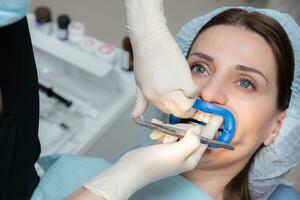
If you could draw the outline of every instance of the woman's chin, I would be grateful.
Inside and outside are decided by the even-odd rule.
[[[201,159],[199,163],[201,166],[214,165],[218,163],[221,163],[226,162],[227,158],[228,160],[232,159],[229,157],[234,157],[232,153],[233,153],[232,151],[221,148],[207,148],[207,149],[204,154],[203,154]]]
[[[236,141],[234,141],[230,142],[235,146],[235,150],[231,151],[223,148],[207,148],[207,149],[200,160],[198,164],[197,168],[208,169],[214,169],[219,167],[226,166],[229,164],[239,160],[243,159],[243,157],[248,155],[247,154],[248,150],[244,148],[243,147],[240,142]]]
[[[201,163],[210,163],[216,160],[220,155],[223,151],[226,151],[223,149],[219,149],[207,148],[207,149],[204,154],[203,154],[201,159],[200,162]]]

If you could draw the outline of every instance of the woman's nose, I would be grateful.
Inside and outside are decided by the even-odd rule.
[[[215,80],[211,79],[211,80],[207,82],[201,87],[199,89],[198,97],[208,102],[209,102],[222,105],[226,104],[227,100],[227,97],[224,92],[225,86],[223,85],[225,84],[220,81]]]

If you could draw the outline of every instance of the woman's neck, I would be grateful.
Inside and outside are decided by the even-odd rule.
[[[180,174],[193,183],[198,186],[212,197],[218,200],[222,200],[223,198],[223,192],[226,186],[231,180],[233,178],[242,170],[246,163],[245,164],[240,162],[241,163],[236,163],[235,165],[231,165],[228,167],[221,168],[217,169],[209,169],[207,170],[199,168],[196,168],[191,171],[186,172],[182,174]]]

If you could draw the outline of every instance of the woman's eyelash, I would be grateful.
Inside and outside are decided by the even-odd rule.
[[[240,86],[241,87],[249,90],[252,89],[248,87],[251,86],[254,91],[256,88],[256,84],[251,80],[247,78],[243,78],[239,80]]]
[[[195,65],[191,65],[191,67],[190,67],[192,72],[199,73],[203,73],[207,72],[208,74],[208,71],[204,65],[202,64],[193,64]]]
[[[237,81],[239,85],[239,87],[240,87],[247,90],[256,90],[256,83],[252,80],[248,78],[242,77],[244,78],[241,78]],[[204,64],[197,63],[199,64],[194,64],[190,66],[191,71],[198,74],[202,74],[206,73],[209,74],[209,69],[208,71]]]

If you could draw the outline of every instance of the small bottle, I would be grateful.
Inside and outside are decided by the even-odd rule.
[[[133,71],[133,53],[132,46],[130,40],[128,36],[126,36],[123,38],[122,47],[123,49],[129,53],[129,62],[128,67],[130,68],[124,70]]]
[[[51,34],[53,29],[52,28],[52,21],[51,12],[49,8],[45,7],[39,7],[35,9],[36,23],[36,28],[42,32],[47,34]]]
[[[96,38],[90,37],[86,37],[80,41],[80,46],[83,51],[89,53],[94,53],[95,50],[97,46],[98,40]]]
[[[116,56],[116,52],[117,53],[115,48],[112,44],[104,43],[99,42],[95,50],[95,55],[102,60],[108,63],[113,64],[114,64]]]
[[[72,22],[68,27],[68,40],[73,43],[79,43],[81,39],[82,40],[85,35],[85,27],[83,23],[79,22]]]
[[[67,15],[60,15],[59,17],[58,15],[57,22],[57,27],[58,25],[57,33],[57,37],[62,40],[67,40],[68,38],[68,27],[70,23],[70,17]]]

